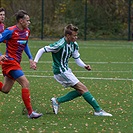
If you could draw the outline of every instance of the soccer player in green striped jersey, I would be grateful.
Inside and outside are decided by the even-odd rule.
[[[71,87],[75,89],[66,94],[66,95],[55,98],[56,97],[51,98],[52,105],[54,113],[57,114],[59,109],[60,104],[74,99],[81,96],[85,99],[85,101],[93,107],[94,111],[94,115],[99,116],[112,116],[112,114],[106,112],[100,107],[98,103],[88,90],[86,86],[77,79],[77,78],[72,72],[68,65],[69,58],[72,57],[75,61],[77,65],[86,69],[89,71],[91,70],[91,69],[90,65],[86,65],[80,58],[79,49],[79,47],[76,41],[77,39],[78,31],[78,27],[77,27],[72,24],[68,24],[64,29],[64,37],[62,38],[58,41],[54,43],[39,49],[35,57],[34,61],[35,63],[33,67],[31,68],[35,69],[40,57],[41,57],[43,53],[51,52],[52,53],[53,63],[53,68],[54,78],[61,84],[65,87]]]

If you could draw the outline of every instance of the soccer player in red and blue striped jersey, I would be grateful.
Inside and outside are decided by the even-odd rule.
[[[5,27],[4,23],[5,17],[5,10],[2,6],[0,9],[0,33],[2,33],[3,32]],[[5,55],[4,54],[3,56],[1,52],[0,54],[0,61],[8,60],[7,59]]]
[[[2,64],[2,70],[4,77],[4,85],[1,81],[0,84],[0,91],[4,93],[8,93],[11,89],[15,81],[16,81],[21,85],[22,89],[22,99],[28,112],[28,117],[31,118],[38,118],[43,115],[42,114],[34,112],[32,108],[31,102],[30,99],[29,82],[24,74],[20,65],[20,63],[21,62],[23,50],[27,55],[29,59],[30,65],[31,68],[34,64],[34,60],[33,62],[32,57],[30,50],[28,46],[28,40],[30,33],[30,31],[28,27],[30,23],[30,18],[28,14],[24,10],[20,10],[15,14],[16,16],[17,24],[6,29],[2,33],[0,37],[0,42],[4,42],[2,41],[6,40],[6,53],[5,51],[6,58],[9,60],[5,60]]]
[[[5,10],[2,6],[0,9],[0,33],[2,33],[3,32],[5,27],[4,23],[5,17]]]

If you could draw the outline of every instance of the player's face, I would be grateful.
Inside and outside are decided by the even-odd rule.
[[[76,41],[78,37],[77,38],[78,33],[74,31],[73,30],[71,35],[68,34],[67,37],[68,42],[75,42]]]
[[[21,25],[23,29],[28,28],[28,27],[30,24],[30,17],[28,15],[24,15],[26,16],[21,20]]]
[[[5,19],[5,11],[1,11],[0,14],[0,22],[2,22],[3,23]]]

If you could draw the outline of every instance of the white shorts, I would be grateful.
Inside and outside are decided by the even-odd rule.
[[[76,76],[72,73],[71,69],[69,67],[69,70],[64,72],[64,73],[59,74],[55,75],[54,76],[55,79],[61,84],[65,87],[70,87],[76,85],[79,81]]]

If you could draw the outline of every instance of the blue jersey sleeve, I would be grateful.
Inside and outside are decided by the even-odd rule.
[[[0,57],[2,54],[3,53],[0,53]]]
[[[29,58],[29,59],[33,59],[29,48],[28,43],[26,43],[26,46],[24,50],[27,55]]]
[[[7,39],[11,38],[13,31],[9,30],[10,29],[5,29],[0,35],[0,43],[4,41],[5,40],[9,40]]]

